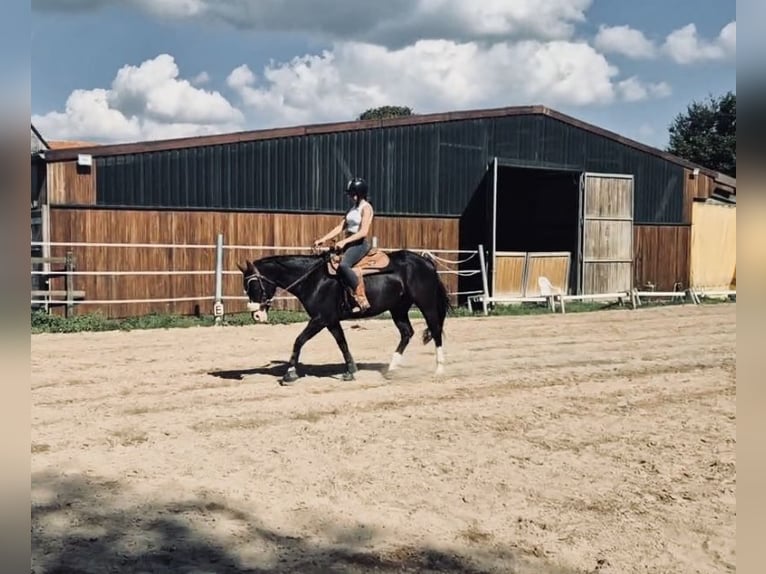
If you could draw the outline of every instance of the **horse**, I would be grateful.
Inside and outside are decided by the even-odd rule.
[[[341,321],[373,317],[389,311],[401,338],[388,365],[388,371],[394,371],[400,366],[404,352],[414,334],[408,313],[413,304],[422,312],[427,326],[423,333],[422,340],[424,345],[433,340],[435,346],[436,374],[441,375],[444,371],[443,335],[445,318],[452,308],[447,291],[438,274],[433,260],[424,255],[404,249],[386,253],[373,248],[353,269],[364,284],[370,308],[354,312],[350,291],[337,273],[338,256],[335,247],[319,249],[308,255],[274,255],[236,265],[243,274],[243,289],[249,300],[247,307],[254,322],[268,322],[268,310],[278,287],[295,296],[309,315],[309,322],[294,341],[292,352],[280,384],[290,384],[298,380],[297,366],[302,347],[325,327],[333,336],[345,362],[346,370],[341,379],[348,381],[354,380],[357,367],[346,340]]]

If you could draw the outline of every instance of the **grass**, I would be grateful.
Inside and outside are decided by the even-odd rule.
[[[135,330],[203,327],[216,325],[213,316],[191,316],[168,314],[150,314],[136,317],[118,318],[111,318],[99,312],[66,317],[48,314],[41,310],[31,312],[31,333],[69,333],[113,331],[117,330],[128,331]],[[544,304],[532,303],[497,306],[489,310],[489,316],[547,315],[552,313]],[[268,324],[281,324],[304,323],[308,320],[308,316],[304,311],[270,310]],[[581,302],[572,301],[566,304],[566,313],[589,312],[625,308],[613,303]],[[249,313],[234,313],[226,316],[223,324],[230,326],[244,326],[257,325],[252,319]],[[472,313],[465,307],[456,307],[448,317],[454,318],[469,317],[483,317],[480,307]],[[661,302],[643,302],[642,307],[681,305],[688,304],[678,301],[665,301]],[[422,315],[416,308],[409,313],[412,319],[421,319]],[[367,320],[390,320],[390,314],[386,312],[377,317]],[[703,300],[703,304],[719,304],[727,302],[713,299]]]

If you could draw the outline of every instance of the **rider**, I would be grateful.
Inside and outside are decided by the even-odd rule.
[[[368,310],[370,305],[366,297],[364,283],[352,269],[370,249],[370,245],[367,239],[374,215],[372,205],[367,201],[368,189],[368,184],[363,178],[355,177],[349,181],[345,191],[353,202],[353,206],[346,214],[343,221],[334,228],[327,234],[314,242],[315,247],[345,231],[345,237],[335,244],[343,253],[338,269],[338,273],[353,293],[359,307],[354,307],[353,312]]]

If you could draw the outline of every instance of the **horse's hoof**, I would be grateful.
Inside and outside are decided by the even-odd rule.
[[[281,380],[281,384],[290,384],[298,380],[298,376],[296,371],[293,369],[289,369],[285,374]]]
[[[356,364],[352,362],[353,363],[351,363],[347,365],[348,373],[353,373],[351,374],[358,372],[358,369]]]
[[[355,377],[353,373],[354,372],[348,371],[342,375],[341,379],[344,381],[351,381],[355,380]]]

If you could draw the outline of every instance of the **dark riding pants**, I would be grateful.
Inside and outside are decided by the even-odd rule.
[[[366,255],[370,248],[366,239],[361,239],[349,244],[345,247],[342,259],[339,265],[338,271],[344,281],[352,290],[356,289],[358,282],[358,278],[352,267],[356,264]]]

